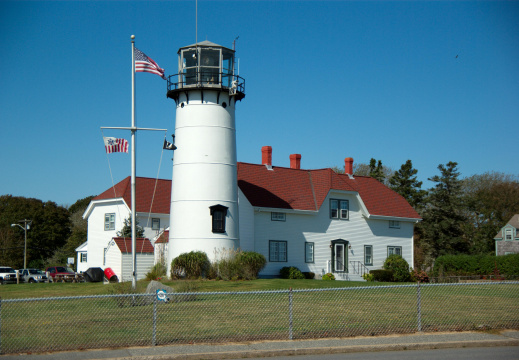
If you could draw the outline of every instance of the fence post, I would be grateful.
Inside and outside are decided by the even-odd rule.
[[[157,313],[157,296],[154,296],[153,307],[153,325],[152,342],[152,346],[156,346],[156,331]]]
[[[418,281],[417,284],[417,326],[418,332],[421,332],[422,330],[421,317],[421,296],[420,281]]]
[[[1,341],[1,319],[2,317],[1,314],[2,316],[1,311],[1,305],[2,299],[0,296],[0,354],[2,354]]]
[[[293,338],[293,298],[292,289],[290,286],[289,291],[289,340],[292,340]]]

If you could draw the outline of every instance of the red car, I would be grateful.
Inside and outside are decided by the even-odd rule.
[[[81,281],[80,275],[78,275],[71,269],[67,267],[61,266],[52,266],[54,267],[49,267],[44,271],[48,272],[53,282],[72,282]]]

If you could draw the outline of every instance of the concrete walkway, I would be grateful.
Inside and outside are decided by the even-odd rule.
[[[0,356],[0,360],[96,360],[107,359],[150,360],[185,359],[193,360],[202,359],[230,359],[298,355],[344,353],[402,350],[437,349],[444,348],[469,347],[519,346],[519,331],[511,330],[505,330],[497,333],[476,332],[434,333],[369,337],[363,337],[332,339],[281,341],[268,341],[244,343],[208,344],[176,345],[165,346],[76,351],[35,354],[17,354]]]

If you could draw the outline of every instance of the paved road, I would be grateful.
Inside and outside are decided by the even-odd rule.
[[[509,330],[498,333],[474,332],[435,333],[421,333],[401,335],[310,340],[278,341],[270,341],[243,343],[209,344],[175,345],[80,351],[74,351],[40,354],[13,354],[0,356],[0,360],[123,360],[158,360],[181,359],[190,360],[213,359],[236,359],[280,356],[288,356],[292,360],[297,356],[312,355],[321,360],[326,356],[336,355],[336,359],[350,359],[354,356],[362,356],[358,359],[373,359],[381,353],[392,355],[399,352],[413,359],[436,359],[442,349],[469,348],[479,354],[478,350],[492,347],[491,350],[498,350],[502,347],[516,349],[519,354],[519,331],[513,330]],[[497,351],[491,351],[491,356],[485,358],[495,360],[500,358],[494,356]],[[516,355],[505,359],[519,359]],[[444,357],[449,358],[448,352]],[[427,358],[430,353],[433,357]],[[385,356],[379,358],[386,360]]]
[[[515,346],[508,346],[504,347],[493,347],[463,348],[424,350],[390,351],[338,354],[324,355],[326,354],[314,355],[272,357],[262,358],[272,360],[364,360],[413,360],[417,359],[424,360],[452,359],[461,360],[508,360],[519,359],[519,347]]]

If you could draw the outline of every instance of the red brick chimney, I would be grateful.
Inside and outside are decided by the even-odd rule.
[[[263,146],[261,150],[262,152],[262,164],[271,166],[272,164],[272,147],[270,146]]]
[[[345,159],[345,174],[349,174],[352,175],[353,173],[353,163],[354,159],[350,157],[346,158]]]
[[[290,168],[293,169],[300,169],[301,157],[301,155],[299,154],[291,154],[290,157]]]

